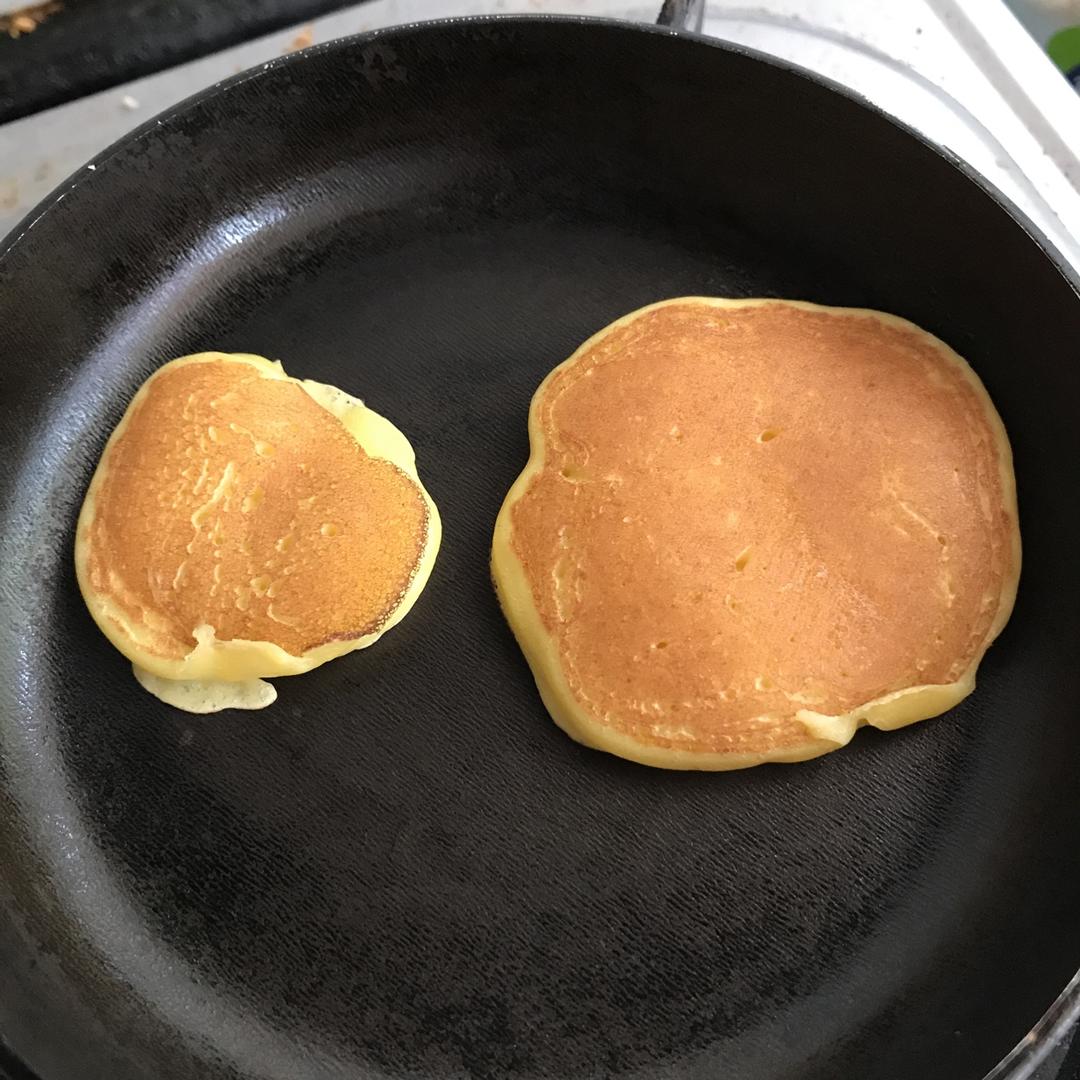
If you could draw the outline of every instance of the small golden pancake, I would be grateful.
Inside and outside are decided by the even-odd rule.
[[[998,414],[972,368],[943,342],[905,320],[878,312],[785,301],[684,298],[648,306],[603,329],[543,381],[531,402],[529,463],[506,497],[495,527],[491,569],[505,614],[533,670],[543,700],[558,725],[580,742],[648,765],[718,770],[808,759],[845,745],[863,723],[890,730],[941,713],[971,693],[979,660],[1009,618],[1019,578],[1020,546],[1010,447]]]
[[[90,612],[109,639],[134,664],[141,685],[170,703],[194,712],[263,707],[277,695],[261,678],[301,673],[350,651],[369,646],[409,611],[430,575],[441,537],[439,513],[417,477],[414,452],[404,435],[387,420],[337,388],[287,377],[280,364],[254,355],[207,352],[174,360],[156,371],[139,389],[106,446],[87,493],[77,525],[75,556],[79,585]]]

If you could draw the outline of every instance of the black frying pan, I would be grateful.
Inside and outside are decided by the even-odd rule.
[[[1076,992],[1059,997],[1079,965],[1080,560],[1076,559],[1080,317],[1077,283],[1016,215],[953,160],[832,86],[742,50],[648,28],[575,19],[442,22],[335,42],[235,78],[145,126],[65,184],[13,234],[0,258],[0,1030],[11,1051],[44,1080],[418,1078],[497,1080],[975,1080],[991,1070],[1049,1009],[1042,1030],[993,1075],[1025,1078],[1079,1007]],[[487,580],[488,541],[499,502],[527,456],[526,403],[541,377],[595,329],[650,300],[690,294],[793,297],[886,309],[916,321],[960,349],[986,382],[1013,436],[1026,560],[1016,614],[980,672],[979,691],[951,714],[893,735],[862,731],[848,750],[809,763],[709,776],[654,771],[578,747],[548,720]],[[74,518],[104,440],[139,383],[165,359],[210,347],[280,356],[291,372],[352,389],[408,432],[446,528],[433,580],[412,614],[377,646],[279,684],[272,711],[194,719],[147,697],[84,610],[70,567]]]

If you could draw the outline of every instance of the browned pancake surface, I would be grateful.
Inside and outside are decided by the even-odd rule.
[[[193,629],[212,625],[218,640],[240,639],[271,642],[295,656],[328,641],[354,639],[378,630],[404,595],[424,549],[428,511],[417,485],[392,463],[368,456],[337,419],[294,382],[264,377],[250,364],[221,360],[170,366],[154,377],[108,450],[89,528],[88,573],[93,591],[108,596],[139,631],[144,649],[161,657],[182,658],[194,648]]]
[[[716,752],[764,752],[808,740],[798,710],[837,716],[906,686],[955,682],[980,657],[1018,568],[998,434],[987,414],[988,401],[960,366],[916,328],[865,314],[775,303],[725,308],[688,300],[647,310],[603,335],[548,380],[534,404],[534,423],[544,437],[544,467],[511,510],[512,543],[574,699],[595,720],[644,744]]]

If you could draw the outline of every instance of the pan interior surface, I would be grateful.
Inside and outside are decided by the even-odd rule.
[[[1078,754],[1078,510],[1066,483],[1078,446],[1080,303],[1072,286],[1008,214],[952,164],[877,114],[800,75],[713,44],[599,23],[529,20],[418,27],[321,48],[202,97],[122,144],[76,180],[0,258],[0,1038],[44,1080],[611,1077],[748,1080],[980,1078],[1026,1033],[1080,965]],[[848,750],[804,765],[692,776],[648,769],[576,746],[550,724],[489,584],[487,562],[493,517],[527,455],[526,406],[539,380],[597,328],[658,298],[691,295],[787,297],[892,311],[939,335],[970,361],[993,396],[1013,441],[1026,558],[1015,615],[981,669],[978,691],[949,715],[892,735],[861,732]],[[445,525],[439,564],[411,615],[374,647],[278,685],[279,702],[262,715],[185,716],[144,695],[81,604],[71,563],[74,518],[104,442],[138,384],[164,360],[205,349],[257,352],[357,395],[404,430]]]

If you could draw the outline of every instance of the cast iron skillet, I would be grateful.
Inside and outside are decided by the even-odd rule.
[[[62,187],[13,234],[0,258],[0,597],[0,1030],[13,1052],[44,1080],[409,1078],[755,1080],[967,1080],[984,1076],[1048,1012],[1044,1030],[994,1075],[1025,1076],[1078,1005],[1063,990],[1080,963],[1080,838],[1077,502],[1080,306],[1076,282],[1007,207],[946,156],[834,87],[742,50],[661,30],[582,20],[527,18],[418,25],[325,45],[215,87],[127,138]],[[526,406],[539,379],[597,327],[651,300],[684,294],[791,297],[894,311],[937,333],[971,359],[998,404],[1014,442],[1026,554],[1017,612],[982,668],[978,692],[950,715],[892,735],[862,731],[848,750],[807,764],[709,776],[654,771],[576,746],[548,720],[487,580],[490,530],[502,496],[527,457]],[[405,428],[446,526],[434,578],[412,614],[377,646],[279,684],[279,703],[266,713],[193,718],[148,698],[84,611],[70,566],[74,517],[104,440],[139,383],[166,358],[213,347],[282,357],[289,371],[349,388]]]

